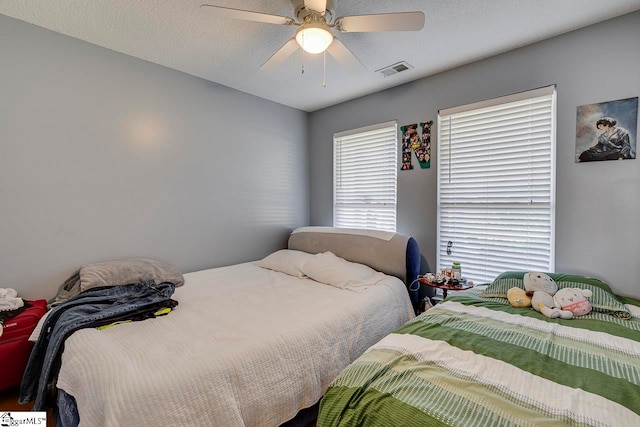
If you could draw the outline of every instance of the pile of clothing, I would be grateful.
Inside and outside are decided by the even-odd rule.
[[[2,336],[3,330],[3,322],[8,319],[15,316],[28,307],[23,299],[19,298],[16,290],[11,288],[0,288],[0,336]]]
[[[176,287],[185,284],[182,274],[176,267],[154,260],[133,258],[85,265],[69,277],[60,287],[56,296],[49,301],[51,308],[41,323],[39,336],[30,355],[21,386],[19,402],[24,403],[35,401],[33,410],[40,411],[55,404],[56,384],[64,342],[75,331],[85,328],[104,328],[120,323],[145,320],[167,314],[179,304],[171,298]]]

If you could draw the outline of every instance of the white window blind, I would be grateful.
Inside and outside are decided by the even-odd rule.
[[[484,102],[440,111],[438,119],[438,266],[447,268],[455,261],[461,262],[463,276],[478,283],[489,282],[503,271],[513,270],[553,272],[554,267],[555,167],[555,87],[551,86]]]
[[[354,228],[364,228],[391,231],[396,231],[397,160],[397,126],[395,121],[334,134],[333,226],[337,227]]]

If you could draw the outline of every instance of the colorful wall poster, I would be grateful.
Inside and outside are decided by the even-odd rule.
[[[576,162],[586,162],[608,160],[614,160],[635,159],[636,155],[638,108],[638,97],[636,97],[580,106],[577,107],[576,136]]]
[[[401,144],[402,161],[401,170],[409,170],[413,169],[412,158],[412,151],[414,146],[418,148],[420,144],[418,132],[417,130],[418,126],[417,124],[411,124],[409,125],[401,126],[402,139]]]
[[[431,121],[420,123],[420,133],[421,137],[419,146],[413,149],[418,160],[420,167],[424,169],[430,167],[431,138],[431,130],[433,123],[433,119]]]

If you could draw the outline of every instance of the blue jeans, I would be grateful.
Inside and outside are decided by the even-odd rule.
[[[175,290],[175,284],[167,282],[156,284],[152,281],[120,286],[96,288],[85,291],[54,308],[45,320],[39,337],[31,353],[21,386],[19,400],[21,404],[35,400],[34,411],[40,411],[50,404],[47,393],[54,391],[62,352],[65,339],[77,330],[90,327],[97,327],[124,320],[142,320],[153,317],[155,312],[161,308],[174,308],[178,303],[170,298]]]

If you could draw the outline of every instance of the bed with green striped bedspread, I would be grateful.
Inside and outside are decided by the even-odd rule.
[[[608,314],[596,312],[571,320],[549,319],[530,309],[513,308],[502,298],[482,298],[477,291],[463,291],[451,296],[445,301],[412,320],[376,344],[341,373],[329,387],[321,402],[317,427],[338,426],[555,426],[562,425],[585,426],[640,426],[640,323],[637,319],[625,320]]]

